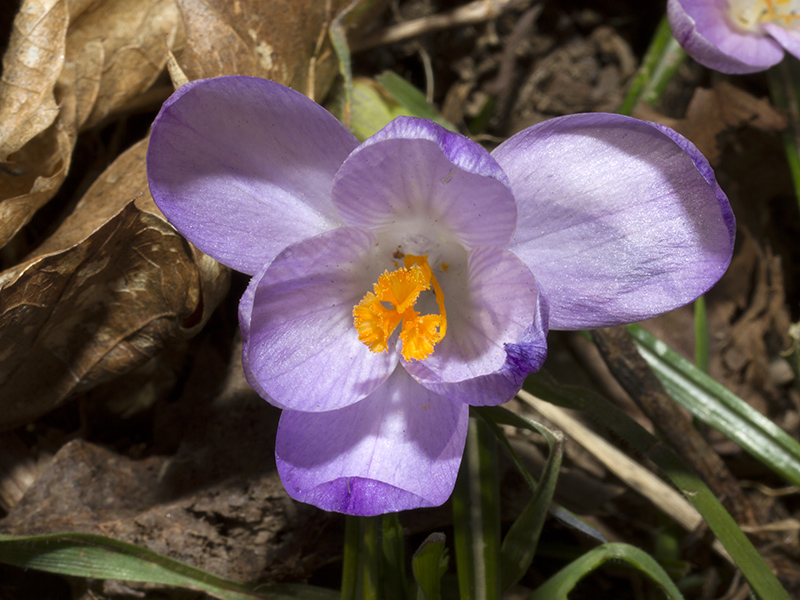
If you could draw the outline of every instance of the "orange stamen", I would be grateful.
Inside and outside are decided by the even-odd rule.
[[[405,255],[403,267],[391,272],[385,271],[373,286],[373,292],[368,292],[353,310],[354,322],[360,341],[376,353],[388,351],[388,338],[402,322],[400,337],[403,357],[407,360],[424,360],[432,354],[435,346],[446,334],[446,317],[443,292],[427,261],[427,256]],[[420,293],[433,287],[439,311],[439,315],[420,315],[414,308]]]

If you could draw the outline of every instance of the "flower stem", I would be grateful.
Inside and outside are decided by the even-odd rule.
[[[641,65],[618,112],[624,115],[631,115],[637,104],[641,101],[653,105],[658,100],[686,57],[685,53],[672,35],[666,16],[661,20]]]
[[[363,539],[363,549],[361,558],[363,567],[363,592],[361,596],[362,600],[378,600],[382,598],[379,573],[381,552],[379,545],[379,540],[378,531],[381,526],[381,517],[364,517],[360,519]]]
[[[496,439],[483,419],[471,418],[464,457],[453,496],[454,540],[460,595],[461,600],[493,600],[500,598],[500,581],[499,566],[500,544],[499,479]]]
[[[357,600],[358,582],[361,534],[360,517],[347,516],[345,519],[345,529],[343,559],[343,566],[341,596],[341,600]]]
[[[381,524],[380,517],[359,517],[347,516],[345,523],[345,535],[341,600],[378,600],[381,596],[379,571],[381,552],[378,543],[378,529]]]
[[[788,55],[779,64],[767,71],[768,82],[772,103],[777,107],[786,111],[789,118],[789,125],[782,134],[784,149],[792,178],[798,203],[800,203],[800,82],[800,61]]]
[[[389,513],[382,516],[382,545],[383,567],[381,571],[381,579],[386,600],[406,600],[410,598],[408,581],[405,570],[405,553],[403,533],[403,529],[397,513]]]

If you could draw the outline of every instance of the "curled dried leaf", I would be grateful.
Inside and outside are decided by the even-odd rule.
[[[59,112],[54,122],[26,143],[17,151],[9,156],[5,166],[0,162],[0,247],[4,246],[56,192],[66,177],[71,163],[71,157],[77,134],[74,126],[75,116],[75,102],[72,96],[68,95],[62,98]]]
[[[4,246],[56,192],[66,177],[78,131],[96,123],[141,97],[164,69],[169,49],[179,41],[181,29],[177,8],[172,0],[143,0],[136,2],[117,0],[82,1],[50,0],[25,0],[14,22],[14,32],[4,59],[4,75],[0,87],[0,159],[5,165],[0,164],[0,247]]]
[[[0,427],[10,427],[31,421],[61,404],[73,394],[109,380],[144,363],[172,339],[193,334],[202,326],[228,289],[228,270],[190,246],[160,215],[148,191],[145,170],[146,140],[119,157],[88,191],[74,212],[28,261],[0,275],[0,415]]]
[[[79,108],[78,128],[90,127],[109,115],[124,108],[149,88],[164,69],[169,51],[181,42],[180,17],[174,0],[139,0],[132,2],[121,0],[103,0],[84,4],[71,15],[69,32],[66,43],[66,61],[75,65],[77,70],[74,86]]]
[[[0,82],[0,162],[2,162],[53,123],[58,113],[58,108],[54,92],[54,86],[61,72],[65,57],[65,41],[68,22],[67,0],[26,0],[22,5],[15,19],[9,46],[3,58],[3,76]]]

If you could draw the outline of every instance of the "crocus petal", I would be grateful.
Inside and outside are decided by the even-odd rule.
[[[448,321],[447,333],[430,357],[422,361],[405,362],[404,367],[426,388],[454,400],[474,405],[495,405],[508,401],[520,388],[525,377],[540,367],[546,355],[547,314],[531,270],[515,255],[502,248],[485,246],[474,249],[469,256],[465,289],[452,279],[450,272],[439,277],[444,292]]]
[[[239,76],[229,76],[191,82],[180,88],[163,106],[154,124],[147,155],[148,176],[154,199],[171,223],[198,248],[232,268],[253,275],[270,262],[287,245],[336,227],[340,222],[330,201],[331,184],[336,171],[358,142],[330,113],[298,92],[264,79]]]
[[[796,57],[800,57],[800,30],[797,25],[789,29],[782,26],[776,23],[764,23],[763,28],[771,36],[787,51]]]
[[[716,183],[708,162],[689,141],[668,128],[619,115],[589,114],[556,118],[520,132],[498,147],[493,154],[509,177],[519,204],[518,227],[510,248],[530,267],[549,302],[551,329],[593,328],[642,320],[690,302],[710,288],[724,272],[731,259],[735,229],[734,218],[727,199]]]
[[[668,0],[667,11],[668,17],[673,34],[678,42],[691,57],[704,66],[726,73],[741,74],[763,71],[783,59],[784,52],[780,45],[769,37],[759,32],[751,32],[740,30],[733,26],[723,11],[727,10],[727,0]]]
[[[478,245],[506,245],[513,235],[516,219],[516,205],[503,172],[485,149],[463,136],[450,132],[430,121],[416,118],[398,118],[366,141],[348,157],[337,174],[333,186],[333,201],[345,223],[377,230],[385,230],[409,222],[449,229],[461,243],[468,247]]]
[[[359,341],[353,322],[352,311],[374,279],[375,267],[369,263],[375,238],[368,232],[357,228],[340,228],[291,246],[279,254],[247,294],[239,311],[245,321],[249,307],[250,319],[241,326],[247,343],[244,363],[258,383],[257,390],[279,407],[307,411],[329,411],[360,401],[387,380],[399,360],[393,348],[387,353],[373,353]]]
[[[467,429],[468,407],[432,393],[415,382],[399,367],[387,382],[367,398],[347,408],[324,413],[282,412],[276,443],[276,457],[278,472],[290,496],[323,509],[364,516],[443,504],[452,492],[464,447]]]
[[[266,269],[270,265],[265,265],[261,272],[252,277],[247,288],[241,298],[239,304],[238,313],[241,333],[243,342],[242,351],[242,361],[244,374],[249,385],[263,398],[274,404],[275,402],[262,387],[252,370],[249,359],[250,355],[249,349],[250,329],[255,293]]]

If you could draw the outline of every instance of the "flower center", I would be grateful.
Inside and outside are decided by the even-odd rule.
[[[790,27],[797,24],[797,20],[800,19],[800,0],[729,0],[730,14],[735,24],[746,31],[757,31],[761,22],[773,22],[784,27]]]
[[[389,337],[402,322],[400,337],[403,357],[407,360],[424,360],[432,354],[434,347],[446,334],[446,317],[443,292],[427,261],[427,256],[404,255],[404,266],[392,272],[385,271],[374,285],[373,292],[368,292],[353,310],[354,322],[360,341],[376,353],[387,351]],[[414,309],[420,293],[433,287],[440,314],[421,315]]]

